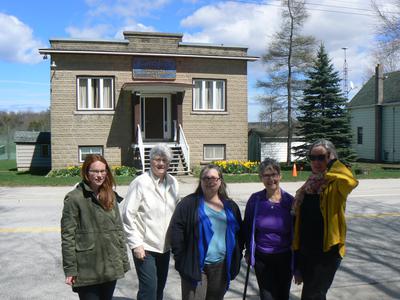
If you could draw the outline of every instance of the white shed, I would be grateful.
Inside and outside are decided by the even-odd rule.
[[[19,131],[16,131],[14,137],[14,141],[16,145],[16,155],[17,171],[24,171],[42,169],[51,169],[50,132]]]

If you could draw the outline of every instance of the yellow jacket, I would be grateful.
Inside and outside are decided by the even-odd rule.
[[[358,181],[354,177],[352,173],[344,164],[337,160],[332,165],[326,174],[325,177],[328,183],[320,195],[320,207],[324,223],[323,252],[329,251],[332,246],[337,245],[339,246],[339,254],[343,257],[345,253],[346,225],[345,214],[346,202],[348,194],[358,185]],[[300,210],[298,210],[295,223],[293,246],[293,250],[298,250],[300,246],[300,239],[299,232],[301,219]]]

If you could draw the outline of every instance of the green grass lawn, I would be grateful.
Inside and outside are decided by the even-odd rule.
[[[32,173],[28,171],[26,172],[17,172],[16,167],[16,160],[0,160],[0,186],[71,186],[81,181],[81,177],[47,177],[45,176],[47,172],[42,172]],[[127,185],[132,181],[132,177],[116,176],[117,185]]]
[[[16,160],[0,160],[0,186],[71,186],[80,181],[80,177],[61,177],[57,178],[53,177],[45,177],[46,173],[37,173],[33,174],[29,172],[16,172]],[[360,179],[396,178],[400,178],[400,164],[384,164],[362,163],[357,162],[352,166],[353,171],[358,174],[355,176]],[[260,182],[257,174],[251,174],[231,175],[227,174],[224,175],[226,183],[255,182]],[[283,171],[282,173],[282,181],[305,181],[309,175],[309,171],[298,171],[298,177],[293,177],[291,171]],[[133,178],[129,176],[116,176],[117,185],[127,185],[131,182]]]

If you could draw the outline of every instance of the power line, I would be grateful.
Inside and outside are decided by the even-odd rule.
[[[362,16],[373,17],[375,16],[375,11],[370,9],[364,8],[352,7],[327,4],[320,4],[308,2],[305,2],[306,7],[310,5],[324,7],[330,8],[328,7],[342,9],[344,10],[337,10],[327,9],[308,7],[307,9],[311,11],[321,11],[333,13],[337,13]],[[253,4],[265,6],[270,6],[279,7],[283,6],[279,3],[275,4],[271,2],[267,3],[258,1],[242,0],[231,0],[231,2],[236,2],[240,3]],[[350,10],[364,11],[367,12],[371,12],[370,14],[366,13],[356,12]],[[392,12],[387,12],[390,13],[394,13]],[[339,2],[341,1],[337,1],[335,2]],[[280,1],[275,1],[278,2]]]

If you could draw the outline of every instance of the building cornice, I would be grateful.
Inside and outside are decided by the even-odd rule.
[[[169,57],[196,58],[217,59],[240,60],[255,61],[260,58],[256,56],[226,56],[212,55],[190,54],[168,53],[159,53],[137,52],[127,52],[105,51],[97,51],[75,50],[68,50],[46,49],[39,49],[39,53],[42,55],[61,54],[73,54],[96,55],[107,55],[130,56],[144,56]]]

